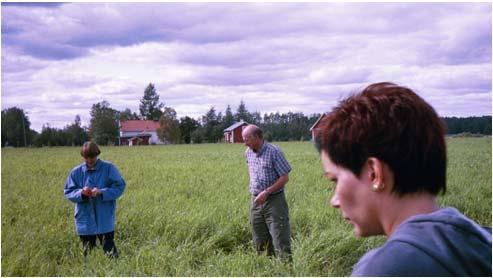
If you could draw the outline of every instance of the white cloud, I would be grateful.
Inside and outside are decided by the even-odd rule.
[[[327,111],[342,98],[372,82],[391,81],[413,88],[435,107],[440,114],[448,116],[491,115],[491,3],[350,3],[270,3],[266,4],[194,3],[113,3],[105,4],[69,3],[50,7],[2,6],[2,109],[16,105],[27,110],[34,128],[39,131],[44,122],[60,128],[72,121],[78,113],[87,125],[92,104],[106,99],[116,109],[129,108],[136,113],[145,87],[152,81],[166,106],[174,107],[179,116],[201,117],[212,106],[223,113],[229,103],[234,111],[242,99],[250,110],[263,113],[292,111],[308,114]]]

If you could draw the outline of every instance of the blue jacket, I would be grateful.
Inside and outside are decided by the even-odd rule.
[[[416,277],[427,276],[485,276],[490,277],[492,273],[492,240],[491,229],[485,229],[453,208],[447,207],[432,213],[417,215],[401,223],[397,229],[382,247],[371,250],[362,257],[352,272],[352,276],[412,276]]]
[[[93,170],[88,169],[85,163],[77,166],[71,170],[64,187],[64,194],[67,199],[75,203],[75,211],[74,215],[76,230],[78,235],[92,235],[105,233],[114,231],[115,219],[116,199],[123,194],[125,186],[125,182],[117,169],[112,163],[98,159]],[[102,194],[97,197],[88,198],[82,196],[81,192],[84,185],[92,188],[96,187],[100,189]]]

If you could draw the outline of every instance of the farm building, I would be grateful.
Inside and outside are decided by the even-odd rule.
[[[312,136],[312,141],[314,141],[316,136],[320,130],[321,129],[320,125],[322,121],[321,120],[326,116],[325,112],[324,114],[322,114],[312,126],[310,129]]]
[[[120,145],[130,145],[128,146],[137,145],[163,144],[165,144],[158,137],[157,130],[160,126],[158,121],[148,120],[130,120],[126,121],[120,121],[120,136],[119,141]]]
[[[242,132],[244,128],[244,127],[248,125],[248,123],[241,121],[232,125],[224,130],[224,139],[226,142],[235,143],[243,143]]]

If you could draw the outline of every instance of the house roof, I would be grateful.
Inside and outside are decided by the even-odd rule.
[[[241,122],[238,122],[225,129],[224,128],[224,132],[232,131],[233,130],[243,125],[248,125],[248,123],[243,121],[239,121]]]
[[[157,130],[160,126],[158,121],[148,120],[129,120],[127,121],[121,121],[120,124],[120,131],[125,132],[148,132],[157,131]]]
[[[325,117],[326,113],[322,114],[312,126],[310,129],[311,132],[319,123],[322,118]]]

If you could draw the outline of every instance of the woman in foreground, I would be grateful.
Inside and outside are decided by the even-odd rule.
[[[440,208],[435,200],[438,193],[446,191],[446,158],[445,129],[442,122],[432,107],[410,89],[390,83],[377,83],[369,86],[359,93],[344,100],[322,119],[321,128],[316,140],[326,177],[336,184],[330,205],[340,210],[343,217],[352,224],[356,235],[361,237],[384,235],[388,238],[384,245],[365,254],[353,268],[352,276],[491,276],[492,249],[491,240],[491,229],[482,227],[452,207]]]

